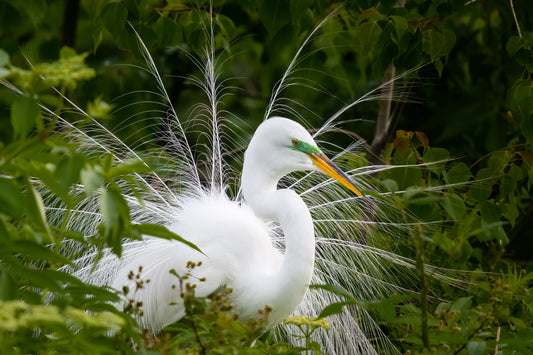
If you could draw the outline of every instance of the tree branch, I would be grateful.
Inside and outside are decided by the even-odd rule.
[[[74,47],[78,17],[79,5],[79,0],[67,0],[65,4],[64,16],[63,17],[62,40],[62,45],[65,46]]]

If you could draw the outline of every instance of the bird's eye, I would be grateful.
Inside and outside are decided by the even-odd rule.
[[[292,139],[292,142],[293,146],[298,146],[299,142],[295,139]]]

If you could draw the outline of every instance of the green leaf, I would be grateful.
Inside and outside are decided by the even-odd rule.
[[[444,66],[444,65],[441,59],[439,58],[438,58],[434,60],[434,66],[438,73],[439,77],[442,77],[442,73]]]
[[[30,221],[31,221],[37,226],[39,230],[45,233],[48,238],[47,242],[53,242],[54,238],[46,217],[45,207],[41,195],[32,185],[28,185],[25,190],[25,207],[26,215]]]
[[[23,208],[23,195],[20,187],[11,179],[0,177],[0,211],[2,211],[9,216],[17,218],[22,214]]]
[[[122,251],[122,245],[121,240],[125,232],[130,226],[129,206],[120,192],[113,189],[104,189],[99,197],[100,208],[102,215],[104,224],[103,229],[103,234],[105,239],[117,256],[120,256]]]
[[[65,157],[60,161],[56,167],[54,174],[56,179],[61,186],[64,190],[68,190],[72,185],[78,181],[80,175],[80,171],[84,163],[85,157],[81,154],[76,154],[71,157]]]
[[[500,180],[500,193],[502,197],[507,198],[514,193],[517,187],[516,181],[508,175],[503,175]]]
[[[0,67],[2,67],[8,64],[9,62],[9,54],[5,51],[2,49],[0,49]]]
[[[74,49],[67,46],[63,46],[60,50],[60,59],[65,59],[74,58],[78,56],[78,55]],[[83,57],[83,54],[82,55]]]
[[[446,149],[442,148],[429,147],[424,154],[422,159],[425,164],[428,164],[427,167],[430,171],[439,174],[443,169],[445,165],[449,158],[449,153]],[[435,163],[437,164],[430,164]]]
[[[407,21],[404,17],[400,16],[391,16],[392,21],[393,19],[395,32],[399,42],[400,42],[408,28],[408,23]]]
[[[498,205],[491,201],[485,201],[481,203],[481,215],[484,220],[489,223],[496,222],[500,221],[500,219],[502,215],[502,206]]]
[[[174,46],[179,44],[183,41],[183,37],[182,33],[181,28],[176,22],[165,16],[159,18],[154,27],[157,36],[157,40],[160,46],[164,47],[169,46]]]
[[[320,284],[318,285],[310,285],[309,287],[312,289],[322,289],[340,296],[342,296],[346,298],[355,304],[357,302],[350,292],[346,290],[346,289],[339,285],[329,284]]]
[[[119,34],[124,31],[127,20],[128,12],[127,8],[123,4],[119,2],[115,2],[107,4],[102,10],[100,18],[103,23],[105,27],[111,34],[115,36]]]
[[[291,0],[290,3],[290,11],[292,22],[297,22],[298,19],[305,14],[305,11],[311,6],[312,6],[315,1],[316,0]]]
[[[38,270],[31,268],[29,268],[25,265],[17,258],[11,255],[2,255],[3,260],[9,265],[9,271],[11,276],[17,276],[17,278],[22,279],[26,282],[35,286],[49,289],[53,291],[60,292],[62,291],[61,286],[54,277],[50,277],[53,270]]]
[[[414,165],[412,166],[400,166],[385,170],[382,174],[382,179],[391,179],[397,182],[399,190],[406,190],[409,186],[413,186],[418,184],[422,178],[422,174],[419,166]],[[397,152],[394,155],[394,163],[401,164],[408,164],[409,162],[401,158],[402,155]]]
[[[17,286],[15,282],[8,272],[4,271],[0,269],[0,301],[5,301],[15,299],[16,292]]]
[[[348,301],[344,301],[342,302],[338,302],[332,303],[325,307],[321,312],[318,317],[319,318],[323,318],[332,315],[339,314],[343,313],[343,307],[348,305],[352,305],[355,303]]]
[[[521,37],[517,36],[511,36],[506,45],[507,52],[508,52],[511,57],[512,57],[524,46],[525,42]]]
[[[275,36],[279,31],[282,27],[289,23],[290,19],[290,14],[289,1],[283,0],[273,0],[269,1],[263,1],[261,6],[260,13],[260,19],[262,23],[267,30],[270,36]]]
[[[85,188],[86,193],[88,196],[93,194],[96,190],[103,186],[104,182],[104,179],[102,175],[101,167],[96,165],[85,164],[83,168],[81,169],[80,174],[80,179]]]
[[[19,98],[11,104],[11,123],[13,127],[15,134],[16,138],[25,138],[36,124],[36,121],[39,117],[41,113],[41,109],[39,105],[33,100],[28,97],[23,96]]]
[[[45,165],[35,164],[31,166],[30,173],[37,178],[43,182],[46,186],[64,202],[69,206],[72,204],[72,198],[69,193],[69,191],[62,186],[58,181],[53,173]]]
[[[485,342],[479,341],[471,341],[467,343],[467,350],[469,355],[480,355],[485,354],[486,344]]]
[[[171,231],[166,227],[161,225],[146,223],[135,225],[133,227],[138,229],[138,231],[142,234],[156,237],[169,240],[176,240],[180,242],[185,244],[195,250],[203,254],[203,253],[197,246]]]
[[[452,193],[448,193],[442,198],[441,203],[444,209],[453,220],[458,221],[462,219],[466,213],[466,207],[462,199],[457,195]]]
[[[218,13],[215,19],[219,29],[220,29],[221,34],[229,41],[234,38],[236,30],[235,25],[231,19],[226,16],[219,14]]]
[[[467,165],[463,162],[459,162],[452,167],[449,171],[443,173],[443,177],[447,184],[451,185],[464,183],[469,181],[472,176],[471,172]]]
[[[388,192],[394,192],[398,191],[398,184],[393,180],[391,179],[387,179],[379,182],[385,187]]]
[[[378,41],[380,37],[382,30],[377,22],[364,22],[359,28],[359,38],[362,52],[370,52],[374,47]]]
[[[151,168],[147,166],[145,162],[141,160],[132,159],[128,159],[110,168],[107,174],[106,178],[113,178],[118,177],[124,175],[135,173],[146,173],[151,171]]]
[[[0,218],[0,246],[2,242],[3,243],[9,243],[10,239],[16,239],[16,235],[15,233],[11,234],[9,233],[7,225],[8,222],[3,220],[4,219]]]
[[[454,301],[450,307],[451,312],[452,311],[457,311],[461,313],[464,313],[471,307],[472,303],[472,296],[467,296],[469,297],[462,297]]]
[[[492,193],[492,186],[486,182],[482,182],[476,181],[476,182],[469,186],[468,192],[467,193],[467,197],[479,202],[486,201]]]
[[[40,260],[48,262],[57,262],[63,264],[71,264],[69,259],[53,251],[48,247],[37,244],[34,242],[23,240],[14,242],[14,247],[22,256],[26,256],[34,260]]]
[[[512,227],[514,227],[517,220],[520,214],[518,207],[515,203],[507,203],[503,206],[505,207],[504,209],[503,216],[510,222]]]
[[[454,32],[448,29],[444,29],[442,32],[434,29],[430,29],[423,32],[423,50],[430,55],[432,61],[439,57],[447,56],[453,47],[455,43],[456,39]]]

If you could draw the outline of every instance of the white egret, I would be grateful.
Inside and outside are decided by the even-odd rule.
[[[114,275],[109,278],[109,285],[117,289],[127,286],[132,291],[137,280],[127,276],[142,267],[141,278],[151,281],[133,295],[135,301],[142,302],[141,326],[155,332],[183,317],[185,313],[179,291],[175,288],[178,280],[168,271],[173,270],[180,275],[186,275],[188,261],[201,261],[201,265],[192,271],[196,278],[205,278],[205,282],[197,282],[196,296],[207,296],[223,286],[233,289],[230,297],[240,318],[244,320],[255,317],[267,304],[272,309],[268,321],[272,324],[278,323],[293,313],[305,294],[313,274],[315,251],[314,229],[311,215],[302,199],[293,191],[288,189],[276,189],[279,179],[290,172],[305,170],[322,170],[357,194],[363,196],[349,178],[332,163],[319,149],[309,133],[299,124],[286,118],[274,117],[263,122],[256,131],[245,154],[242,176],[242,188],[246,204],[240,204],[221,195],[189,198],[175,214],[175,220],[168,228],[198,246],[204,255],[180,242],[150,239],[131,251],[126,250],[121,260],[112,271]],[[269,222],[278,222],[285,236],[285,252],[274,247]],[[92,274],[91,278],[101,280],[101,275]],[[107,266],[109,259],[101,261],[102,265]]]
[[[329,16],[309,34],[274,90],[265,112],[268,117],[257,129],[245,154],[239,192],[228,191],[232,181],[238,181],[239,177],[225,161],[224,136],[220,131],[224,119],[219,115],[218,104],[223,95],[218,83],[212,26],[205,59],[196,62],[200,67],[200,75],[191,80],[205,92],[208,99],[191,117],[201,122],[211,146],[206,148],[208,159],[196,153],[187,138],[190,132],[182,124],[192,118],[179,119],[152,58],[141,40],[139,45],[157,85],[152,110],[147,111],[147,118],[157,117],[169,129],[164,131],[165,149],[171,156],[161,175],[158,169],[146,175],[138,174],[134,177],[143,201],[128,188],[128,181],[117,179],[130,206],[132,222],[137,223],[150,222],[164,225],[177,234],[194,243],[202,250],[203,255],[179,242],[147,237],[141,241],[124,240],[121,258],[108,251],[99,259],[97,253],[88,252],[77,260],[76,268],[71,271],[88,283],[111,286],[119,291],[125,286],[134,291],[136,282],[128,276],[142,267],[141,278],[151,282],[131,296],[142,303],[141,327],[155,332],[185,315],[178,290],[172,287],[179,282],[170,270],[182,275],[188,271],[186,265],[190,261],[203,263],[190,272],[197,278],[205,277],[205,282],[197,282],[196,295],[207,296],[223,285],[231,287],[235,310],[243,320],[253,317],[267,305],[271,306],[270,323],[277,324],[292,313],[314,317],[327,305],[340,299],[324,290],[305,291],[310,283],[342,283],[357,300],[371,301],[401,292],[410,292],[405,285],[416,279],[415,262],[378,247],[391,242],[397,233],[394,228],[406,229],[389,221],[390,206],[380,206],[377,192],[365,199],[349,178],[321,153],[315,142],[317,136],[328,129],[341,114],[361,101],[374,98],[383,85],[359,99],[347,104],[325,121],[313,138],[304,127],[292,120],[273,116],[293,112],[281,97],[284,87],[295,85],[290,79],[302,50]],[[383,352],[395,353],[394,349],[364,308],[354,305],[344,313],[330,317],[331,331],[316,331],[312,337],[330,354]],[[83,117],[84,125],[79,128],[63,120],[79,150],[92,154],[113,154],[118,163],[129,157],[151,164],[132,148],[73,103],[65,98]],[[82,185],[75,191],[82,202],[73,210],[69,210],[67,227],[93,236],[103,219],[97,194],[86,196]],[[312,173],[299,178],[282,179],[287,173],[319,169],[341,182],[334,185]],[[369,186],[363,177],[388,167],[372,166],[348,171],[366,190]],[[52,201],[48,210],[50,220],[63,224],[66,208]],[[450,280],[446,275],[428,266],[427,270],[434,276]],[[202,159],[209,177],[202,180],[199,165]],[[370,207],[371,219],[361,203]],[[275,331],[282,334],[288,331],[280,326]],[[280,236],[285,247],[279,247]],[[351,146],[339,153],[350,152]]]

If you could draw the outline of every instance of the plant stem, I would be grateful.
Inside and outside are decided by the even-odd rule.
[[[417,235],[415,236],[416,252],[416,266],[419,276],[421,279],[421,289],[420,293],[421,309],[421,337],[425,348],[429,348],[428,316],[428,299],[429,287],[427,278],[425,273],[424,258],[424,250],[423,239],[421,238],[422,232],[421,226],[419,226]]]
[[[518,33],[520,38],[522,38],[522,34],[521,31],[516,14],[514,7],[513,0],[509,0],[511,9],[514,19],[517,30]]]

